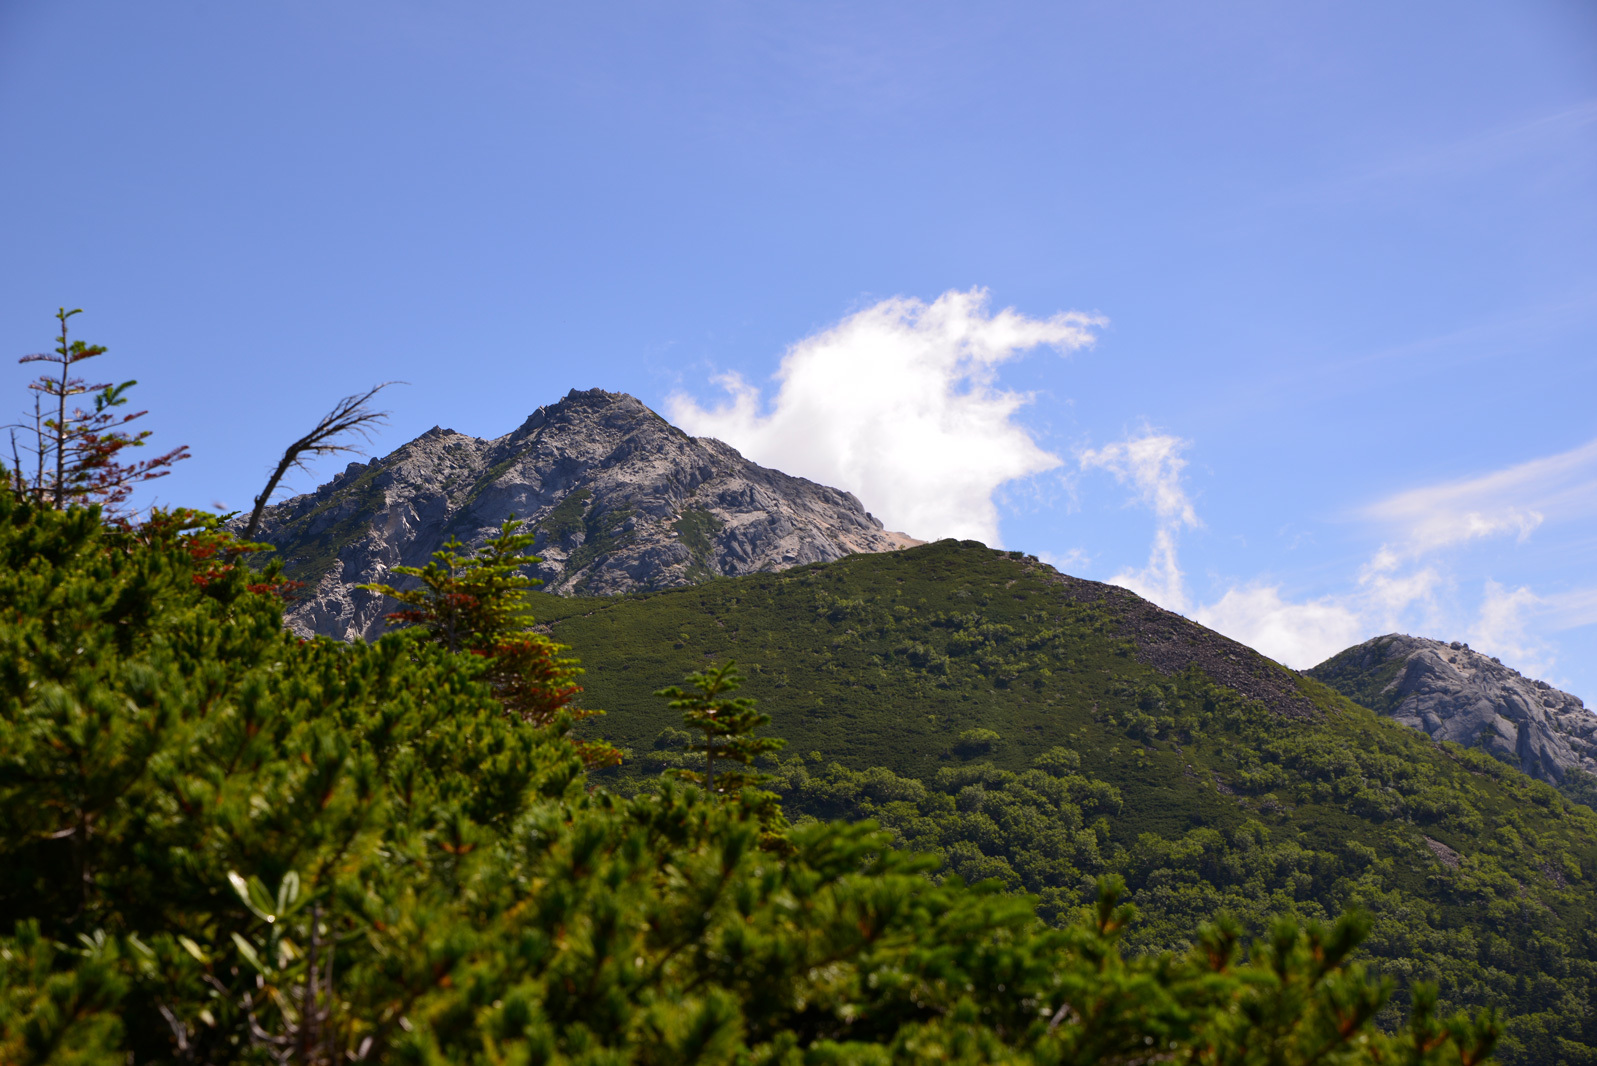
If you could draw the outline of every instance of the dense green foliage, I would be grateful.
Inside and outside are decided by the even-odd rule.
[[[670,766],[691,765],[677,722],[649,696],[656,679],[729,656],[739,660],[792,757],[766,767],[790,817],[877,819],[904,846],[941,854],[951,872],[1037,893],[1043,915],[1065,923],[1104,872],[1122,872],[1144,917],[1126,935],[1137,950],[1183,949],[1200,921],[1226,910],[1260,933],[1277,913],[1324,921],[1355,904],[1374,915],[1367,957],[1400,985],[1382,1023],[1397,1025],[1415,978],[1438,981],[1445,1006],[1501,1006],[1509,1018],[1502,1056],[1515,1063],[1593,1062],[1597,1040],[1597,816],[1481,753],[1433,743],[1263,659],[1248,668],[1277,678],[1311,714],[1289,717],[1191,667],[1168,674],[1143,661],[1117,597],[1092,595],[1018,554],[945,542],[911,550],[611,601],[549,599],[537,612],[589,665],[585,696],[609,711],[594,731],[631,751],[627,765],[600,778],[625,791]],[[1220,658],[1258,659],[1238,644]]]
[[[466,652],[485,660],[483,675],[500,705],[530,725],[542,727],[561,721],[574,722],[603,712],[576,708],[571,700],[580,689],[575,680],[582,672],[573,659],[561,657],[566,649],[532,630],[526,593],[543,583],[524,571],[542,560],[528,552],[537,536],[519,531],[523,524],[512,516],[503,522],[499,533],[469,553],[463,544],[452,536],[424,567],[394,566],[392,572],[415,580],[405,589],[381,583],[359,586],[383,594],[400,607],[386,617],[392,627],[409,630],[420,640],[440,645],[451,652]],[[587,767],[611,765],[619,761],[619,752],[601,741],[576,743]]]
[[[673,781],[629,798],[591,787],[562,719],[537,729],[494,697],[486,659],[403,634],[370,646],[299,640],[282,630],[272,584],[240,564],[240,548],[200,515],[110,533],[91,510],[37,510],[0,495],[0,908],[16,925],[0,939],[0,1060],[9,1063],[279,1062],[624,1063],[1148,1062],[1160,1057],[1196,1063],[1477,1063],[1491,1040],[1491,1022],[1439,1021],[1422,995],[1412,1029],[1389,1039],[1369,1025],[1387,992],[1348,960],[1364,923],[1276,924],[1244,964],[1230,925],[1194,927],[1190,951],[1123,959],[1118,942],[1133,915],[1111,878],[1071,922],[1044,925],[1026,898],[928,875],[936,861],[896,850],[872,826],[808,821],[765,848],[753,790],[719,797]]]

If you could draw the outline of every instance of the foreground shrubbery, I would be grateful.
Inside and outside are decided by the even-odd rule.
[[[1435,1022],[1420,995],[1410,1030],[1386,1037],[1370,1024],[1386,993],[1348,959],[1362,931],[1354,918],[1328,929],[1279,926],[1244,963],[1225,923],[1194,930],[1192,951],[1123,960],[1117,943],[1130,914],[1106,880],[1098,904],[1062,930],[1039,922],[1027,897],[925,877],[929,861],[893,850],[871,826],[810,823],[772,839],[769,800],[753,789],[718,797],[686,783],[627,799],[590,787],[563,713],[542,727],[506,710],[494,660],[399,634],[370,646],[301,641],[282,630],[272,581],[239,565],[238,546],[198,517],[166,517],[135,531],[106,531],[92,510],[51,511],[0,498],[0,907],[16,924],[0,942],[0,1062],[394,1061],[467,1063],[1200,1062],[1477,1062],[1490,1044],[1490,1023]]]

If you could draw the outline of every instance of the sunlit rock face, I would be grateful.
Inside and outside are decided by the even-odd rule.
[[[719,440],[689,437],[630,395],[594,390],[572,391],[558,403],[537,409],[517,430],[489,441],[436,427],[379,460],[351,465],[327,485],[267,509],[258,539],[275,546],[289,576],[305,583],[303,598],[288,612],[287,623],[300,633],[372,640],[384,633],[391,602],[355,587],[373,581],[404,585],[392,567],[422,564],[452,536],[471,546],[492,535],[512,513],[537,535],[535,549],[544,562],[535,569],[546,591],[567,595],[604,595],[685,585],[718,576],[777,570],[861,552],[888,551],[920,542],[885,530],[852,494],[756,465]]]
[[[1307,672],[1356,701],[1436,738],[1478,747],[1544,781],[1560,784],[1571,768],[1597,773],[1597,716],[1586,709],[1579,698],[1522,675],[1466,645],[1391,633],[1352,647]]]

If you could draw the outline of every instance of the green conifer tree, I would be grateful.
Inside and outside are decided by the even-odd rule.
[[[386,616],[397,628],[420,630],[422,640],[440,645],[451,653],[468,653],[484,660],[487,678],[507,712],[534,726],[567,729],[575,722],[604,713],[596,709],[576,707],[573,701],[582,688],[575,682],[582,672],[575,659],[562,656],[567,648],[530,629],[534,621],[527,595],[543,583],[525,571],[542,560],[529,552],[536,536],[520,532],[523,523],[512,515],[503,522],[499,532],[473,553],[453,536],[424,567],[395,566],[394,572],[418,579],[417,586],[404,589],[381,583],[359,586],[389,596],[406,606]],[[621,753],[603,741],[584,741],[577,745],[586,765],[593,768],[619,763]]]
[[[688,689],[673,685],[654,694],[668,700],[671,708],[682,712],[685,726],[702,733],[704,739],[691,745],[691,750],[704,753],[704,773],[684,769],[668,771],[674,776],[700,784],[709,792],[726,795],[760,783],[766,778],[747,770],[726,769],[717,774],[716,764],[724,761],[748,768],[762,755],[775,753],[785,747],[784,739],[754,737],[754,731],[770,722],[770,716],[755,710],[756,700],[729,695],[742,686],[743,680],[733,660],[687,676]]]
[[[10,425],[12,452],[11,489],[14,494],[57,509],[83,504],[95,504],[117,517],[137,483],[168,475],[173,464],[190,456],[182,446],[150,459],[125,464],[119,457],[126,448],[143,447],[151,431],[130,432],[123,428],[148,412],[118,413],[128,402],[127,391],[138,382],[92,383],[72,374],[76,366],[106,353],[106,347],[69,339],[69,320],[82,311],[62,308],[56,312],[60,330],[53,351],[21,357],[19,363],[55,363],[60,371],[43,375],[27,386],[34,394],[33,408],[25,423]],[[75,405],[75,397],[93,396],[93,412]],[[18,447],[18,429],[32,437],[32,443]],[[31,453],[31,472],[23,465],[22,450]]]
[[[523,524],[512,515],[504,521],[498,535],[488,540],[475,552],[466,552],[466,545],[452,536],[424,567],[396,566],[392,572],[418,579],[418,586],[402,589],[380,582],[359,587],[384,594],[406,606],[386,616],[398,628],[420,627],[428,641],[439,643],[452,652],[489,649],[504,638],[524,632],[531,624],[531,611],[525,595],[543,583],[527,575],[525,569],[542,561],[528,551],[536,536],[519,532]]]

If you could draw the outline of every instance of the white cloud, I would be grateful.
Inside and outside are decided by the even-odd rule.
[[[1186,613],[1190,606],[1185,584],[1185,574],[1180,568],[1176,537],[1170,528],[1162,526],[1156,530],[1147,565],[1143,568],[1122,570],[1110,578],[1108,582],[1124,587],[1169,610]]]
[[[1396,545],[1389,550],[1412,557],[1478,538],[1512,534],[1522,541],[1546,521],[1576,518],[1597,513],[1597,439],[1577,448],[1482,475],[1409,490],[1384,499],[1363,510],[1364,515],[1396,530]]]
[[[1187,463],[1180,455],[1188,444],[1178,437],[1150,434],[1083,451],[1078,458],[1082,470],[1104,469],[1135,490],[1135,500],[1151,508],[1158,523],[1146,568],[1122,571],[1110,579],[1111,583],[1121,585],[1170,610],[1185,611],[1188,607],[1188,598],[1178,556],[1178,532],[1201,525],[1180,476]]]
[[[1532,676],[1548,674],[1554,663],[1553,645],[1533,634],[1534,627],[1569,628],[1597,620],[1597,591],[1580,589],[1545,597],[1524,586],[1511,589],[1491,579],[1483,580],[1481,600],[1473,621],[1466,623],[1459,610],[1443,611],[1435,594],[1448,583],[1444,574],[1448,552],[1476,540],[1511,536],[1523,543],[1545,524],[1587,519],[1597,513],[1597,440],[1573,449],[1483,474],[1403,491],[1365,508],[1362,515],[1386,526],[1392,539],[1379,548],[1360,572],[1357,591],[1351,594],[1373,629],[1392,630],[1423,618],[1425,628],[1440,636],[1463,629],[1472,644],[1509,661]]]
[[[768,410],[762,411],[760,389],[731,374],[716,379],[732,399],[709,409],[678,392],[666,404],[674,422],[693,434],[720,438],[758,462],[856,493],[888,527],[925,539],[957,537],[999,545],[998,511],[992,496],[1003,483],[1056,468],[1063,460],[1040,447],[1014,417],[1031,396],[998,387],[995,371],[1001,364],[1041,345],[1066,353],[1089,345],[1102,318],[1073,311],[1038,320],[1011,309],[990,313],[985,289],[946,292],[930,304],[910,298],[887,299],[791,346],[775,376],[779,386]]]
[[[1463,631],[1468,623],[1455,612],[1443,611],[1438,595],[1451,584],[1438,558],[1445,550],[1479,538],[1512,535],[1523,541],[1550,516],[1566,518],[1592,510],[1597,496],[1597,443],[1481,476],[1406,491],[1372,505],[1364,511],[1396,535],[1373,553],[1344,592],[1300,601],[1288,600],[1279,584],[1259,580],[1232,586],[1210,604],[1197,603],[1188,590],[1178,551],[1180,531],[1202,525],[1183,483],[1185,440],[1151,433],[1080,453],[1082,470],[1103,469],[1133,490],[1133,502],[1149,508],[1156,520],[1147,566],[1123,571],[1109,579],[1171,610],[1190,612],[1197,620],[1294,668],[1307,668],[1354,643],[1379,633],[1404,629],[1441,634]],[[1597,614],[1597,593],[1581,590],[1546,600],[1525,587],[1510,591],[1489,580],[1469,639],[1531,669],[1551,667],[1549,648],[1529,635],[1532,620],[1543,615],[1577,625]]]
[[[1530,617],[1543,606],[1543,601],[1527,587],[1522,586],[1511,590],[1489,578],[1485,583],[1484,595],[1478,619],[1468,632],[1469,642],[1478,650],[1510,659],[1516,667],[1533,676],[1544,676],[1554,666],[1551,650],[1547,644],[1529,633]]]
[[[1367,623],[1361,613],[1333,597],[1295,604],[1282,598],[1279,586],[1255,585],[1229,589],[1218,602],[1200,608],[1195,616],[1199,622],[1245,644],[1288,666],[1303,670],[1317,664],[1368,636]]]
[[[1232,586],[1215,602],[1196,608],[1196,620],[1295,669],[1306,669],[1373,635],[1407,629],[1434,630],[1440,618],[1435,596],[1444,579],[1434,566],[1398,571],[1403,562],[1384,549],[1362,568],[1355,583],[1342,592],[1299,601],[1286,599],[1280,585],[1261,581]]]
[[[1545,523],[1586,517],[1597,511],[1597,440],[1571,450],[1481,475],[1403,491],[1365,508],[1362,514],[1386,527],[1391,536],[1360,569],[1355,584],[1342,593],[1300,603],[1283,600],[1277,586],[1257,585],[1232,588],[1217,602],[1196,612],[1201,621],[1294,667],[1307,667],[1345,646],[1378,633],[1404,629],[1442,638],[1463,631],[1473,645],[1508,660],[1527,673],[1544,676],[1553,666],[1553,647],[1532,632],[1538,622],[1568,627],[1597,619],[1597,592],[1585,589],[1546,598],[1523,586],[1511,589],[1487,578],[1472,622],[1456,608],[1445,610],[1437,596],[1449,586],[1447,552],[1479,539],[1511,536],[1522,542]]]
[[[1195,606],[1179,562],[1179,533],[1203,525],[1183,483],[1185,441],[1173,436],[1150,433],[1079,454],[1082,470],[1104,469],[1133,490],[1132,501],[1148,508],[1155,517],[1155,530],[1146,567],[1124,570],[1108,579],[1172,611],[1191,612],[1197,621],[1295,668],[1311,667],[1368,635],[1371,615],[1389,615],[1411,601],[1429,595],[1430,578],[1392,574],[1398,560],[1373,560],[1350,597],[1329,597],[1294,604],[1283,597],[1280,586],[1261,582],[1230,588],[1216,603]]]
[[[1140,501],[1148,505],[1162,522],[1177,526],[1197,527],[1200,522],[1181,482],[1181,473],[1188,463],[1180,456],[1189,443],[1174,436],[1149,434],[1114,443],[1097,450],[1089,449],[1080,454],[1082,469],[1102,468],[1111,471],[1120,482],[1130,484],[1137,490]]]
[[[1434,609],[1436,592],[1443,583],[1442,574],[1432,565],[1415,569],[1407,557],[1383,545],[1360,570],[1357,580],[1357,596],[1361,602],[1364,613],[1380,620],[1377,624],[1392,628],[1404,614],[1419,604]]]

